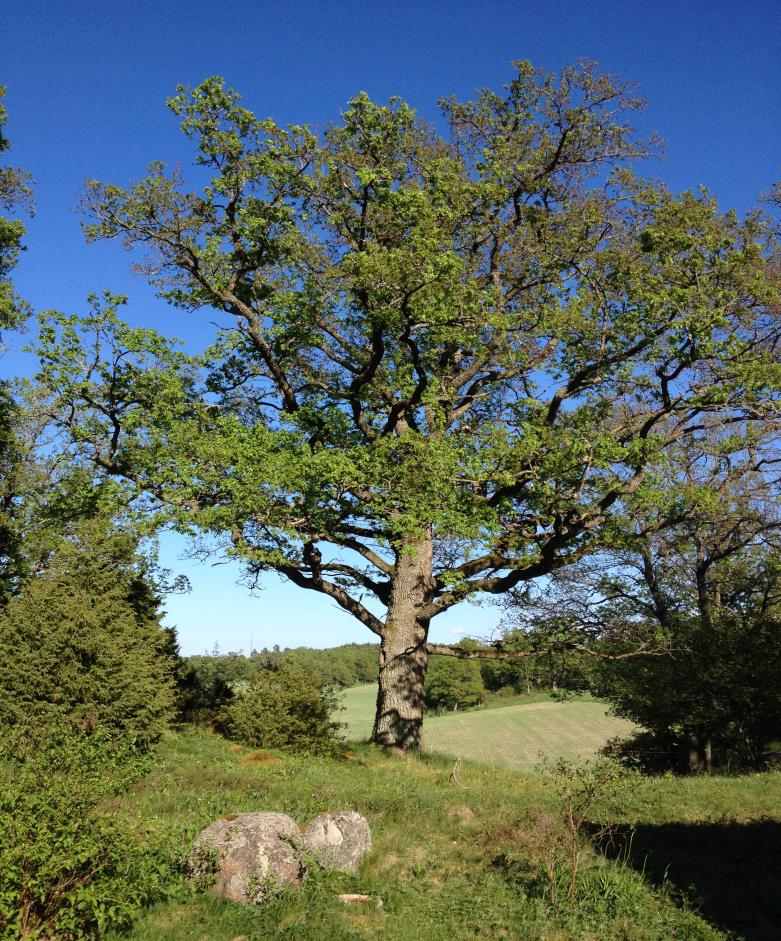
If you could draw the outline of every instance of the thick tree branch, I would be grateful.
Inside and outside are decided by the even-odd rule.
[[[356,618],[378,636],[382,636],[383,628],[382,622],[358,601],[351,596],[342,588],[326,580],[319,574],[313,573],[308,576],[296,566],[279,564],[272,567],[282,574],[299,587],[320,592],[332,598],[341,607]]]
[[[621,660],[639,656],[661,656],[669,653],[668,648],[654,647],[644,644],[636,647],[630,651],[615,653],[600,650],[581,641],[572,640],[535,649],[520,651],[510,649],[498,643],[490,647],[483,647],[475,649],[443,644],[429,643],[425,645],[429,655],[448,656],[463,660],[505,660],[509,661],[541,657],[564,652],[581,652],[602,660]]]

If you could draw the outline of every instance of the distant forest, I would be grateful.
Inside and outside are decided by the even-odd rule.
[[[302,647],[253,650],[250,656],[237,652],[222,653],[217,645],[210,653],[179,658],[177,669],[180,720],[210,723],[224,706],[251,685],[261,672],[292,668],[305,674],[316,687],[344,688],[377,681],[378,644],[350,644],[322,649]],[[517,661],[465,660],[439,655],[432,655],[426,692],[427,708],[448,709],[475,705],[496,694],[505,695],[543,688],[585,690],[595,685],[583,655],[576,652],[553,654],[546,652],[537,657],[526,657]],[[464,640],[457,646],[474,647],[474,641]],[[530,646],[528,638],[515,641],[522,646]]]
[[[245,679],[260,667],[274,667],[285,663],[310,673],[322,685],[345,687],[376,681],[379,644],[370,643],[358,644],[353,643],[326,649],[316,649],[308,647],[284,648],[275,645],[270,649],[253,650],[250,656],[234,652],[222,654],[216,645],[211,653],[184,657],[185,663],[198,672],[211,671],[231,682]]]
[[[211,653],[180,658],[177,667],[177,684],[180,694],[179,717],[186,721],[209,721],[244,685],[249,686],[260,671],[278,669],[284,665],[304,671],[318,687],[345,687],[377,680],[378,645],[367,643],[346,645],[328,649],[316,649],[305,647],[280,649],[276,644],[272,649],[253,650],[250,656],[235,652],[221,653],[216,645]]]

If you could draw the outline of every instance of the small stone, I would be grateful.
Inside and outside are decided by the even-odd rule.
[[[302,832],[301,841],[303,848],[314,856],[318,863],[325,868],[331,868],[343,871],[356,871],[372,848],[371,832],[367,820],[355,811],[342,811],[344,812],[322,814],[309,823]]]
[[[337,899],[344,904],[349,905],[360,904],[373,905],[378,909],[383,909],[383,900],[369,895],[357,894],[340,894]]]

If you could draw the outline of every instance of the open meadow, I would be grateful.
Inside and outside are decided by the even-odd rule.
[[[550,780],[539,771],[523,772],[464,762],[455,781],[451,778],[452,761],[439,757],[392,759],[371,746],[359,745],[338,759],[255,755],[210,733],[185,732],[167,735],[151,774],[138,782],[125,808],[138,828],[162,847],[173,868],[161,877],[166,897],[140,915],[126,935],[111,936],[116,941],[259,941],[263,939],[338,941],[368,938],[395,941],[452,941],[493,938],[551,941],[713,941],[772,941],[781,922],[781,894],[776,891],[781,859],[781,775],[775,772],[740,777],[648,778],[633,780],[615,820],[624,827],[615,844],[623,848],[617,861],[588,848],[584,853],[576,892],[571,904],[560,894],[552,902],[545,862],[557,851],[555,823],[563,810]],[[257,908],[222,901],[189,888],[175,867],[200,829],[221,816],[242,811],[269,810],[286,812],[302,825],[320,812],[351,808],[368,817],[375,848],[357,873],[316,873],[301,889],[288,891]],[[345,907],[336,896],[346,892],[367,894],[382,900],[384,906]],[[604,808],[593,806],[594,820]]]
[[[542,757],[552,760],[559,758],[582,761],[592,758],[609,739],[618,736],[626,737],[635,727],[630,722],[608,715],[605,704],[586,696],[562,701],[536,694],[526,697],[517,697],[504,706],[499,700],[481,708],[438,715],[431,714],[426,718],[424,746],[427,750],[446,756],[517,769],[528,769],[540,763]],[[370,736],[376,695],[376,685],[367,684],[344,690],[342,694],[344,709],[339,718],[347,725],[346,734],[350,740],[365,740]]]

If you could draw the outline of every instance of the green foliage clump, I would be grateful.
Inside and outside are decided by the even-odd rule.
[[[210,724],[234,696],[234,689],[240,689],[259,668],[275,669],[284,663],[309,674],[319,686],[346,687],[376,681],[378,665],[378,646],[373,644],[346,644],[334,648],[318,649],[302,647],[253,651],[250,657],[234,652],[221,654],[216,650],[210,654],[188,656],[180,660],[177,672],[179,699],[178,713],[181,721]]]
[[[32,749],[26,736],[5,734],[0,747],[0,939],[77,939],[98,937],[107,929],[126,927],[140,907],[163,894],[171,877],[170,864],[160,849],[146,846],[123,818],[120,805],[121,793],[142,769],[124,737],[101,732],[88,736],[58,725]]]
[[[25,233],[25,227],[21,220],[0,214],[0,326],[11,327],[19,325],[29,312],[28,304],[16,295],[10,276],[11,269],[17,264],[20,252],[23,250],[22,239]],[[30,212],[32,208],[29,174],[24,171],[8,166],[0,166],[0,208],[15,210],[20,209]],[[4,134],[3,129],[7,121],[7,112],[3,102],[6,89],[0,86],[0,155],[9,148],[10,143]]]
[[[428,709],[453,709],[477,705],[485,700],[486,692],[478,663],[473,660],[462,660],[446,657],[433,657],[427,671],[425,698]]]
[[[135,541],[126,533],[102,530],[96,525],[82,524],[53,551],[44,570],[25,581],[0,612],[0,727],[20,727],[35,736],[50,724],[63,721],[84,731],[103,729],[126,733],[139,748],[146,748],[161,736],[173,708],[173,690],[167,636],[160,626],[157,600],[138,567]]]
[[[332,689],[320,685],[307,673],[291,666],[283,665],[278,669],[264,669],[259,671],[248,681],[236,689],[234,699],[227,704],[219,716],[218,729],[230,739],[252,747],[277,748],[298,752],[321,754],[332,753],[340,742],[338,734],[340,724],[331,717],[339,707],[336,696]]]
[[[677,764],[705,741],[713,749],[716,762],[761,767],[767,746],[781,735],[781,689],[777,680],[781,674],[781,623],[777,617],[766,617],[747,622],[726,614],[705,625],[693,620],[675,638],[674,653],[601,663],[598,678],[598,691],[612,702],[614,712],[645,727],[651,735],[640,736],[618,747],[628,760],[654,769],[663,764]]]

